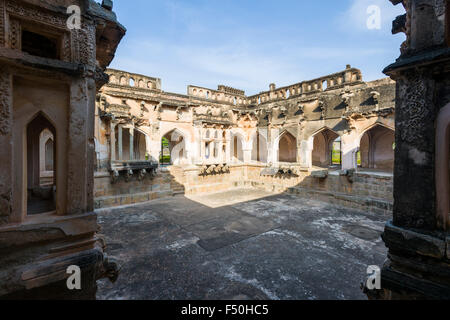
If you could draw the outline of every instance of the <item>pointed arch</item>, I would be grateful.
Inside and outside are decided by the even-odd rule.
[[[55,196],[53,192],[56,185],[57,161],[57,157],[56,142],[58,138],[55,127],[44,112],[39,111],[31,118],[26,127],[26,169],[24,168],[27,183],[26,190],[27,208],[26,213],[29,215],[45,213],[56,210]],[[41,160],[45,162],[45,158],[41,159],[42,155],[46,155],[41,150],[41,133],[46,130],[50,131],[53,139],[51,144],[52,150],[48,151],[52,153],[52,167],[45,168],[52,172],[52,176],[48,180],[41,180]]]
[[[327,168],[333,165],[340,165],[342,156],[341,155],[341,138],[339,134],[333,130],[326,126],[313,133],[309,139],[310,139],[313,147],[311,157],[312,165],[314,166]]]
[[[289,162],[293,163],[297,162],[297,140],[289,131],[285,130],[286,131],[283,131],[279,137],[278,142],[278,161],[281,162]]]
[[[444,230],[450,230],[450,104],[448,104],[440,110],[437,120],[436,139],[436,183],[437,209],[437,219],[439,227]]]
[[[357,154],[358,159],[357,160],[358,164],[361,168],[372,169],[377,169],[387,171],[393,171],[394,167],[394,163],[395,135],[394,130],[378,122],[365,129],[360,136],[359,141],[359,150]]]
[[[182,131],[177,128],[170,130],[162,136],[161,141],[161,149],[160,164],[166,164],[177,165],[182,163],[187,160],[186,142],[186,136]]]

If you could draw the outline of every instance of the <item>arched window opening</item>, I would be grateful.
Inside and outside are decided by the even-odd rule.
[[[330,129],[327,128],[315,134],[313,142],[312,161],[313,166],[321,168],[328,168],[332,166],[340,166],[342,157],[341,152],[341,141],[339,135]]]
[[[362,168],[367,169],[374,169],[384,171],[392,172],[394,167],[395,137],[394,131],[385,127],[380,125],[377,125],[366,132],[365,132],[361,139],[359,151],[360,153],[360,157],[358,165]]]
[[[53,125],[40,113],[33,121],[28,124],[27,129],[27,168],[26,172],[27,186],[27,214],[31,215],[51,212],[56,210],[56,167],[57,163],[56,142],[56,131]]]
[[[185,140],[182,134],[177,130],[173,130],[168,133],[162,137],[161,142],[161,148],[160,165],[178,165],[182,163],[186,160],[186,155]]]
[[[342,163],[341,141],[341,138],[339,137],[332,142],[331,153],[331,166],[340,166]]]
[[[297,162],[297,144],[296,139],[293,135],[288,132],[285,132],[282,136],[279,141],[279,161],[282,162],[288,162],[292,163]]]
[[[49,138],[45,144],[45,170],[48,171],[53,171],[53,162],[54,150],[54,146],[53,139],[51,138]]]

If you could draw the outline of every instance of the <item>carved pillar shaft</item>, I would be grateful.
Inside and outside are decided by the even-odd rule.
[[[118,160],[123,160],[123,137],[122,126],[120,125],[118,125]]]
[[[12,192],[13,178],[12,174],[13,170],[12,165],[13,146],[12,139],[12,121],[12,77],[6,68],[0,68],[0,151],[0,162],[2,165],[2,170],[0,170],[0,224],[7,223],[12,213]],[[16,195],[17,197],[21,197],[21,195]]]
[[[112,122],[110,124],[110,145],[111,151],[110,149],[111,155],[111,161],[115,161],[116,159],[116,139],[115,130],[116,124]]]
[[[226,142],[225,147],[226,145],[225,154],[225,160],[227,164],[231,162],[231,144],[230,140],[226,140]]]
[[[69,124],[69,129],[68,134],[70,138],[68,146],[68,171],[67,194],[67,214],[80,214],[87,211],[88,179],[88,141],[90,136],[88,132],[89,128],[89,117],[94,117],[94,113],[90,114],[89,102],[89,98],[86,93],[88,90],[88,80],[84,78],[73,79],[71,84],[70,91]]]
[[[436,220],[435,187],[435,180],[433,164],[435,145],[435,123],[429,119],[436,119],[436,109],[433,102],[435,89],[435,83],[429,74],[412,71],[404,74],[397,79],[396,116],[396,133],[394,195],[395,199],[394,206],[394,225],[401,227],[427,229],[436,229]]]
[[[4,0],[0,0],[0,46],[4,46],[5,42],[5,2]]]
[[[134,128],[129,128],[129,158],[130,160],[134,160]]]

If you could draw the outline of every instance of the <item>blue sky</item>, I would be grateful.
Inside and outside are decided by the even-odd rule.
[[[399,56],[399,47],[406,37],[402,34],[392,35],[390,31],[393,19],[404,11],[401,5],[395,7],[387,0],[269,0],[114,0],[114,8],[119,20],[127,28],[127,32],[110,67],[161,78],[163,91],[186,93],[186,87],[190,84],[216,89],[219,83],[245,90],[248,96],[267,90],[270,83],[274,82],[279,87],[343,70],[347,63],[362,70],[364,80],[369,81],[384,77],[381,70]],[[367,9],[371,5],[378,5],[381,9],[381,30],[370,30],[366,27]]]

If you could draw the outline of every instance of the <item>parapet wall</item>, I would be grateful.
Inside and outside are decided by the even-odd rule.
[[[340,89],[347,85],[347,86],[360,84],[363,82],[361,70],[347,66],[347,70],[308,81],[305,81],[276,89],[274,84],[271,85],[271,90],[252,96],[248,97],[246,104],[251,104],[256,105],[278,100],[285,100],[294,97],[294,96],[309,95],[332,90]]]
[[[389,174],[362,172],[318,171],[312,172],[299,171],[294,168],[292,173],[282,174],[264,175],[265,165],[235,165],[230,167],[229,173],[205,175],[200,175],[201,167],[182,167],[175,166],[160,168],[154,178],[137,179],[126,182],[123,178],[112,184],[109,175],[97,175],[95,183],[96,208],[111,207],[149,201],[181,194],[190,195],[219,192],[239,188],[257,188],[276,193],[286,192],[351,208],[383,214],[391,212],[393,199],[392,193],[393,183],[393,177]]]

